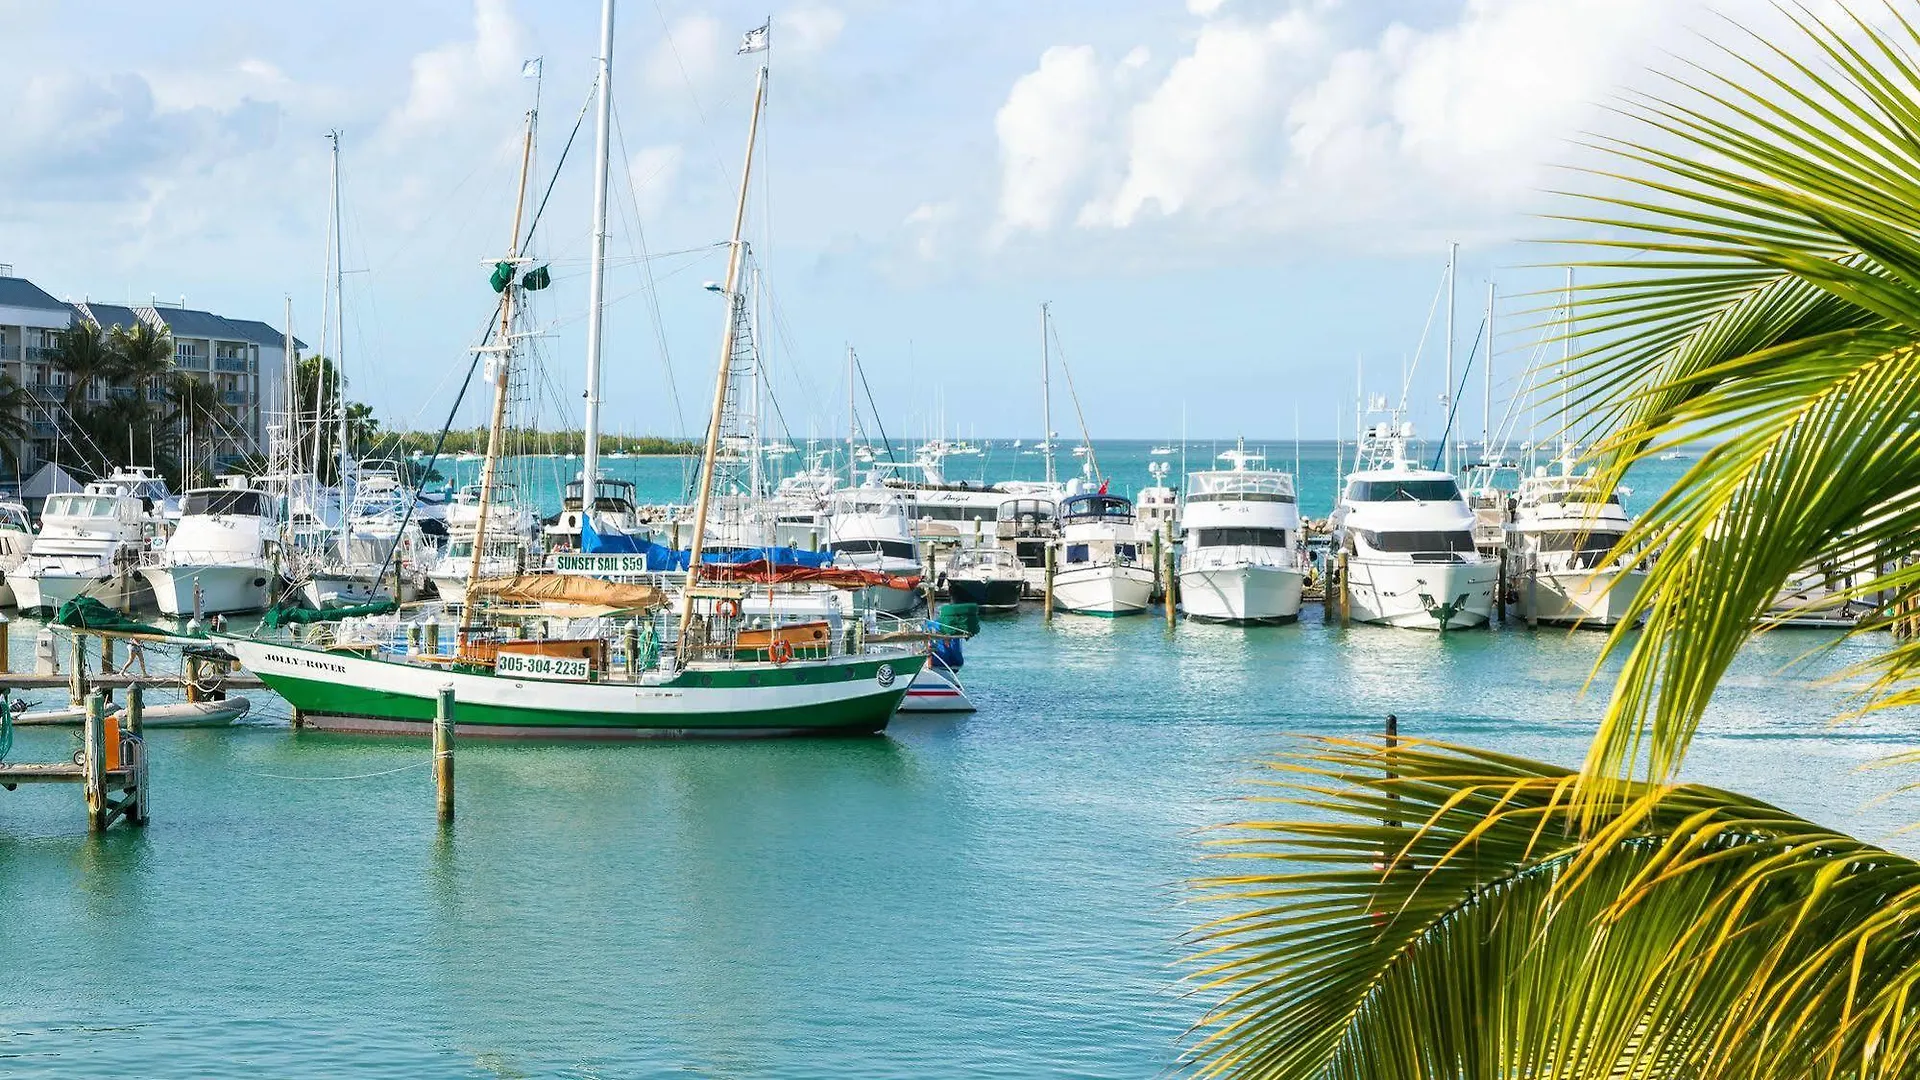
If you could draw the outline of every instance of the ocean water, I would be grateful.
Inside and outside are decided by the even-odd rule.
[[[1259,762],[1304,734],[1366,735],[1396,712],[1404,735],[1470,742],[1574,764],[1604,699],[1580,693],[1603,640],[1598,634],[1507,628],[1442,636],[1320,623],[1247,629],[1061,616],[1046,626],[1035,609],[987,621],[963,671],[978,714],[900,717],[883,738],[608,746],[460,744],[457,822],[437,826],[424,741],[291,733],[274,701],[235,730],[152,732],[153,824],[89,837],[75,788],[0,790],[0,1077],[309,1077],[1150,1077],[1166,1075],[1203,1004],[1182,987],[1182,934],[1211,913],[1186,901],[1180,882],[1207,871],[1206,828],[1246,814]],[[1915,741],[1911,713],[1833,730],[1845,688],[1823,683],[1864,646],[1808,657],[1829,635],[1774,634],[1741,657],[1694,748],[1690,773],[1882,840],[1914,816],[1911,797],[1873,802],[1903,776],[1859,767]],[[72,746],[69,732],[23,730],[12,757],[52,760]],[[26,662],[32,634],[15,626],[14,663]]]

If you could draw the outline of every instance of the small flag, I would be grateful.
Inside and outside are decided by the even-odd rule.
[[[748,31],[744,36],[741,44],[737,50],[737,54],[745,54],[766,51],[769,43],[768,38],[770,27],[770,22],[759,27]]]
[[[522,73],[522,78],[541,78],[543,70],[543,58],[536,57],[523,62]]]

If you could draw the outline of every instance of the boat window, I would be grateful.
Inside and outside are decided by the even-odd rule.
[[[1073,521],[1106,520],[1129,521],[1133,519],[1133,507],[1131,502],[1123,497],[1097,494],[1076,496],[1066,499],[1061,506],[1062,520]]]
[[[827,548],[834,553],[863,554],[879,553],[886,556],[914,560],[918,558],[913,544],[907,541],[862,539],[831,541]]]
[[[1553,552],[1576,552],[1584,554],[1605,555],[1615,547],[1625,534],[1619,532],[1594,530],[1596,531],[1563,531],[1539,533],[1539,546],[1542,551]]]
[[[1231,528],[1197,529],[1196,547],[1245,546],[1284,548],[1289,547],[1286,529],[1237,527]]]
[[[1131,544],[1116,544],[1115,549],[1116,555],[1121,559],[1127,561],[1133,561],[1137,559],[1138,550],[1137,545]]]
[[[248,490],[190,491],[185,497],[182,508],[183,515],[219,515],[266,516],[261,493]]]
[[[1296,502],[1295,495],[1288,493],[1265,491],[1230,491],[1196,492],[1190,493],[1187,498],[1188,503],[1227,502],[1254,502],[1292,504]]]
[[[1397,480],[1355,480],[1348,486],[1347,497],[1350,501],[1373,502],[1400,501],[1453,501],[1461,498],[1457,484],[1451,479],[1417,480]]]
[[[1444,531],[1361,531],[1361,535],[1369,547],[1384,553],[1470,553],[1476,550],[1470,530]]]
[[[1067,546],[1067,563],[1084,563],[1090,561],[1089,544],[1072,544]]]

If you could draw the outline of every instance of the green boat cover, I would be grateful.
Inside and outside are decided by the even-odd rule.
[[[105,633],[132,634],[166,637],[173,635],[172,631],[134,620],[91,597],[80,597],[61,603],[54,620],[56,624],[74,629]]]
[[[391,599],[358,605],[334,605],[319,609],[295,606],[277,606],[268,610],[262,620],[264,626],[268,628],[324,622],[338,621],[346,618],[387,614],[397,610],[399,605]]]

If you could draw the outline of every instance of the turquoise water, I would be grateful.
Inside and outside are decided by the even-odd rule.
[[[1062,617],[1047,627],[1033,610],[992,621],[968,647],[965,675],[980,712],[960,717],[902,716],[881,739],[604,746],[462,744],[458,751],[459,820],[445,833],[436,825],[424,741],[290,733],[270,704],[244,729],[153,732],[154,824],[89,838],[74,788],[0,792],[0,1076],[777,1077],[1154,1077],[1167,1071],[1200,1004],[1181,995],[1180,935],[1208,913],[1184,903],[1178,882],[1205,870],[1201,829],[1238,815],[1257,761],[1298,733],[1371,734],[1394,711],[1405,734],[1474,742],[1574,762],[1602,702],[1577,695],[1601,637],[1509,628],[1441,636],[1318,623],[1251,629]],[[1821,721],[1842,705],[1841,690],[1816,682],[1857,650],[1784,669],[1824,635],[1776,634],[1742,658],[1692,755],[1693,773],[1879,838],[1912,816],[1907,800],[1868,805],[1895,777],[1857,766],[1913,742],[1910,714],[1833,733]],[[25,730],[13,757],[53,759],[73,737]],[[15,663],[25,659],[29,635],[15,628]]]

